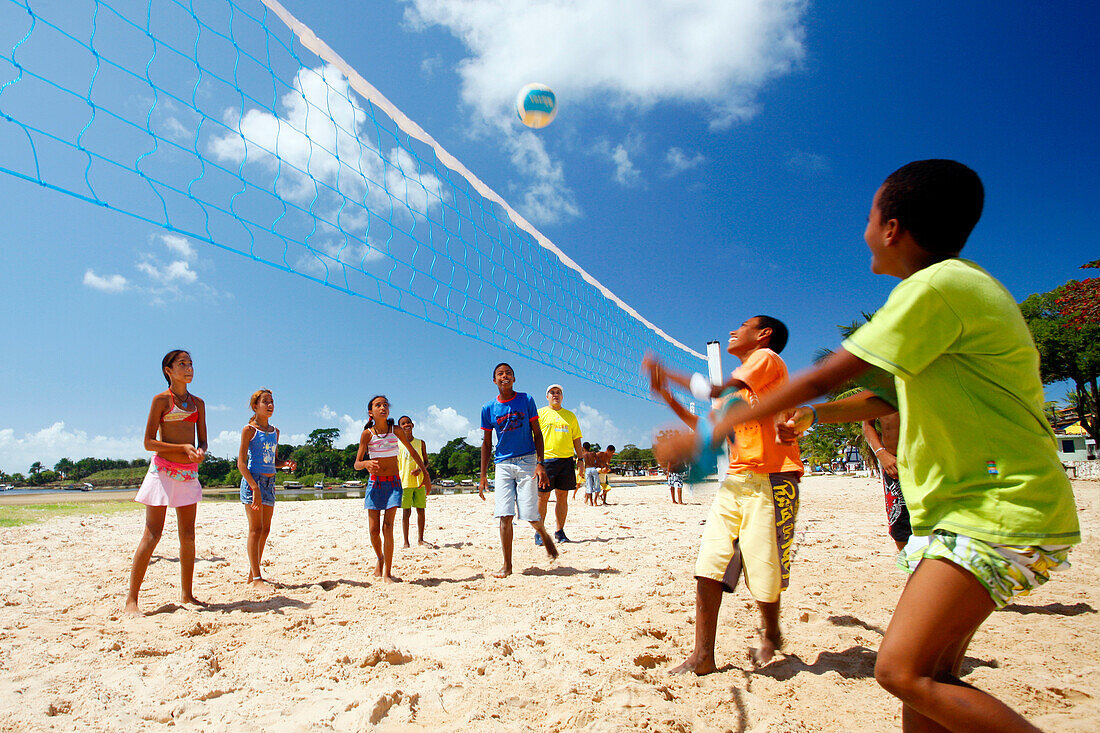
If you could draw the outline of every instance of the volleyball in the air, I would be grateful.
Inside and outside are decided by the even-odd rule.
[[[545,127],[553,120],[556,114],[556,99],[554,93],[548,86],[538,83],[532,83],[523,87],[518,94],[516,102],[516,108],[519,119],[525,126],[536,129]]]

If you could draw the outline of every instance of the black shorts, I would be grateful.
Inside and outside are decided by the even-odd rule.
[[[545,459],[544,467],[549,477],[549,485],[544,488],[539,486],[539,492],[547,493],[553,490],[572,491],[577,488],[577,479],[575,459],[571,458]]]

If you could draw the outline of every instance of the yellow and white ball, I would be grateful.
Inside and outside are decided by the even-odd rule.
[[[547,126],[554,118],[556,114],[556,98],[553,91],[546,84],[532,83],[523,87],[518,94],[516,102],[516,108],[519,119],[527,127],[538,129]]]

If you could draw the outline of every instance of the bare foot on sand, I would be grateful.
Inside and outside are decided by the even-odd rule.
[[[141,617],[143,615],[139,608],[137,600],[128,598],[124,606],[124,614],[133,617]]]
[[[377,563],[374,573],[374,577],[379,578],[383,578],[383,564],[380,559]]]
[[[408,549],[410,548],[410,544],[407,542],[406,542],[402,544],[402,549]]]
[[[751,660],[755,666],[760,667],[769,663],[773,658],[782,645],[782,637],[771,638],[761,633],[761,643],[759,647],[750,650],[750,656]]]
[[[711,656],[697,652],[693,652],[683,663],[669,670],[669,673],[675,675],[685,674],[691,672],[699,676],[702,676],[716,671],[717,669]]]
[[[435,547],[436,546],[429,542],[424,540],[420,540],[418,544],[419,544],[419,546],[435,548]]]
[[[509,576],[513,573],[511,566],[505,565],[498,572],[493,573],[493,577],[498,578],[504,578]]]
[[[267,581],[261,577],[256,577],[249,580],[249,585],[259,588],[267,587]]]
[[[181,603],[184,605],[190,605],[204,607],[208,604],[197,599],[192,595],[185,595],[181,597]]]

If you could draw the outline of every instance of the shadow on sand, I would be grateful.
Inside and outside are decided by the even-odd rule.
[[[621,572],[614,568],[595,568],[584,570],[579,569],[568,566],[557,566],[549,569],[545,569],[536,567],[526,569],[520,574],[528,576],[558,576],[565,577],[577,575],[587,575],[591,577],[599,577],[603,575],[614,575]]]
[[[1095,609],[1085,602],[1080,602],[1070,605],[1056,602],[1039,606],[1024,605],[1013,603],[1007,605],[1000,609],[1001,612],[1013,612],[1023,614],[1043,614],[1067,616],[1074,616],[1091,613],[1098,613]]]

